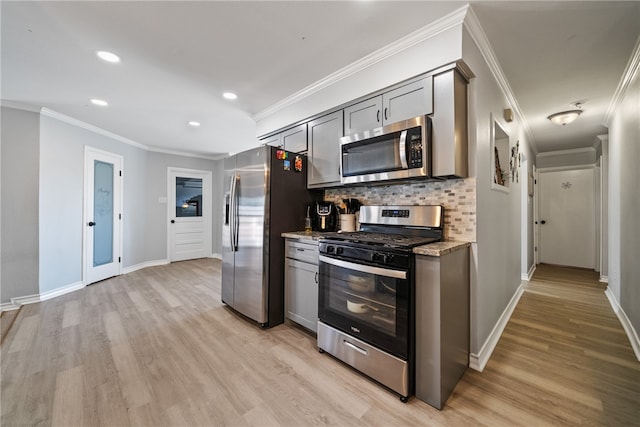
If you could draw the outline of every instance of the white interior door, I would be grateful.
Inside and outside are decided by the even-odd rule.
[[[539,250],[540,262],[559,265],[595,269],[596,249],[595,185],[593,168],[586,169],[543,172],[539,173],[539,214],[538,218],[539,238]]]
[[[208,257],[212,255],[211,242],[211,189],[212,173],[208,171],[202,171],[169,167],[168,172],[168,247],[169,261],[177,261]]]
[[[83,244],[84,242],[84,272],[83,283],[87,285],[114,276],[121,274],[121,261],[122,175],[122,165],[123,161],[121,156],[88,147],[85,147],[85,195]]]

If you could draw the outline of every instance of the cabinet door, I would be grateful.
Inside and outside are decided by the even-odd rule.
[[[309,146],[308,155],[308,187],[313,188],[326,187],[340,185],[340,178],[339,157],[340,153],[339,138],[343,136],[343,111],[336,112],[319,118],[308,123],[308,142]]]
[[[287,258],[286,257],[285,264],[286,309],[287,318],[317,333],[318,305],[318,267],[319,266]]]
[[[344,111],[345,128],[344,132],[346,136],[354,133],[369,130],[382,126],[382,97],[378,96],[358,103],[345,108]]]
[[[261,139],[260,142],[263,144],[271,146],[282,147],[282,145],[281,134],[279,133],[266,138]]]
[[[383,112],[383,124],[388,124],[412,118],[417,116],[431,114],[433,111],[433,88],[432,77],[430,76],[416,82],[408,84],[383,94],[382,96]]]
[[[307,125],[306,123],[285,131],[281,133],[282,143],[285,150],[298,153],[307,151]]]

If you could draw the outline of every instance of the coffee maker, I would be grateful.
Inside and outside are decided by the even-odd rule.
[[[337,230],[337,211],[336,207],[332,202],[324,201],[316,201],[311,206],[311,211],[312,227],[313,231],[326,232],[332,232]]]

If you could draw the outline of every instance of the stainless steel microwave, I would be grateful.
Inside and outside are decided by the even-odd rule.
[[[349,184],[403,179],[410,178],[428,178],[431,174],[431,119],[425,115],[417,117],[370,130],[353,134],[340,139],[341,154],[340,159],[341,180],[342,184]]]

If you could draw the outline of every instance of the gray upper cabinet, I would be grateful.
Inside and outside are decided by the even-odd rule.
[[[298,153],[307,151],[307,123],[303,124],[260,140],[264,144],[274,146],[285,149],[285,150]]]
[[[378,96],[358,103],[345,108],[344,111],[345,131],[345,135],[376,128],[382,126],[382,96]]]
[[[281,133],[279,133],[269,137],[261,139],[260,142],[267,145],[271,146],[282,147],[281,137]]]
[[[424,78],[388,91],[377,97],[366,100],[350,106],[344,109],[345,119],[345,134],[349,134],[364,131],[421,115],[431,114],[433,110],[433,84],[431,75]]]
[[[339,153],[340,154],[339,138],[343,136],[343,129],[344,123],[342,110],[341,110],[308,122],[308,155],[309,159],[308,168],[308,177],[307,186],[310,188],[316,188],[340,185]]]
[[[280,133],[281,135],[282,143],[285,150],[298,153],[307,151],[307,125],[306,123]]]

